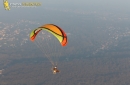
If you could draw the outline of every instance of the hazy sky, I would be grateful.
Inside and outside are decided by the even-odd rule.
[[[41,2],[42,4],[43,5],[39,8],[50,7],[56,8],[59,7],[57,8],[72,9],[78,9],[82,10],[83,8],[83,10],[87,9],[96,11],[101,10],[105,10],[103,11],[107,10],[105,11],[110,10],[108,11],[112,10],[117,11],[115,10],[120,11],[129,11],[130,5],[129,6],[130,2],[129,0],[79,0],[81,1],[77,0],[63,0],[65,1],[57,0],[53,0],[55,1],[49,0],[16,0],[18,1],[11,0],[7,0],[10,2],[8,3],[12,3],[15,2],[13,3],[28,2]],[[1,6],[0,4],[0,10],[4,11],[3,10],[3,3],[2,1],[4,0],[1,0],[0,2]]]
[[[34,8],[11,8],[11,10],[10,11],[6,11],[3,6],[3,0],[1,0],[0,3],[1,4],[0,7],[0,12],[1,10],[0,15],[1,21],[12,18],[13,17],[15,17],[16,20],[18,16],[20,18],[27,16],[26,17],[30,16],[31,18],[31,15],[33,19],[34,16],[40,17],[40,15],[45,15],[49,14],[45,11],[49,10],[46,8],[52,9],[56,9],[51,13],[53,16],[53,12],[55,14],[57,13],[58,15],[58,11],[56,13],[55,10],[60,10],[66,11],[64,10],[69,10],[69,12],[74,11],[91,12],[95,12],[93,11],[100,12],[102,15],[102,12],[108,12],[112,13],[110,12],[117,13],[118,11],[119,15],[121,12],[122,14],[125,13],[130,14],[129,7],[130,9],[130,1],[128,0],[79,0],[81,1],[77,0],[63,0],[65,1],[57,0],[52,0],[54,1],[50,0],[18,0],[16,1],[12,0],[8,0],[10,4],[11,3],[15,3],[30,2],[41,2],[42,4],[41,6]],[[69,13],[68,15],[70,15]]]

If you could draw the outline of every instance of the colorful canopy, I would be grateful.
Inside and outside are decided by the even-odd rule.
[[[30,36],[30,40],[33,41],[34,41],[37,35],[41,30],[45,30],[51,33],[52,34],[58,39],[62,46],[66,46],[67,42],[67,36],[65,32],[59,27],[53,24],[46,24],[42,26],[37,28],[31,32]]]

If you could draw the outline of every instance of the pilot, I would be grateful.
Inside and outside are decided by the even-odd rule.
[[[58,71],[57,66],[56,66],[51,70],[53,70],[53,74],[59,73],[59,69]]]

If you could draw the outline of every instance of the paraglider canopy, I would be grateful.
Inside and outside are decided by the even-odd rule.
[[[66,46],[67,42],[67,37],[65,33],[61,28],[56,25],[52,24],[46,24],[44,25],[40,27],[39,27],[31,32],[30,36],[30,40],[33,41],[34,41],[37,35],[41,30],[45,30],[51,33],[52,34],[58,39],[62,46]]]

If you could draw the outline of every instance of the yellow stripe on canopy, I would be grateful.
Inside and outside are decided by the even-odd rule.
[[[63,39],[63,37],[58,35],[51,31],[43,28],[45,30],[49,32],[55,36],[59,41],[61,43]]]

